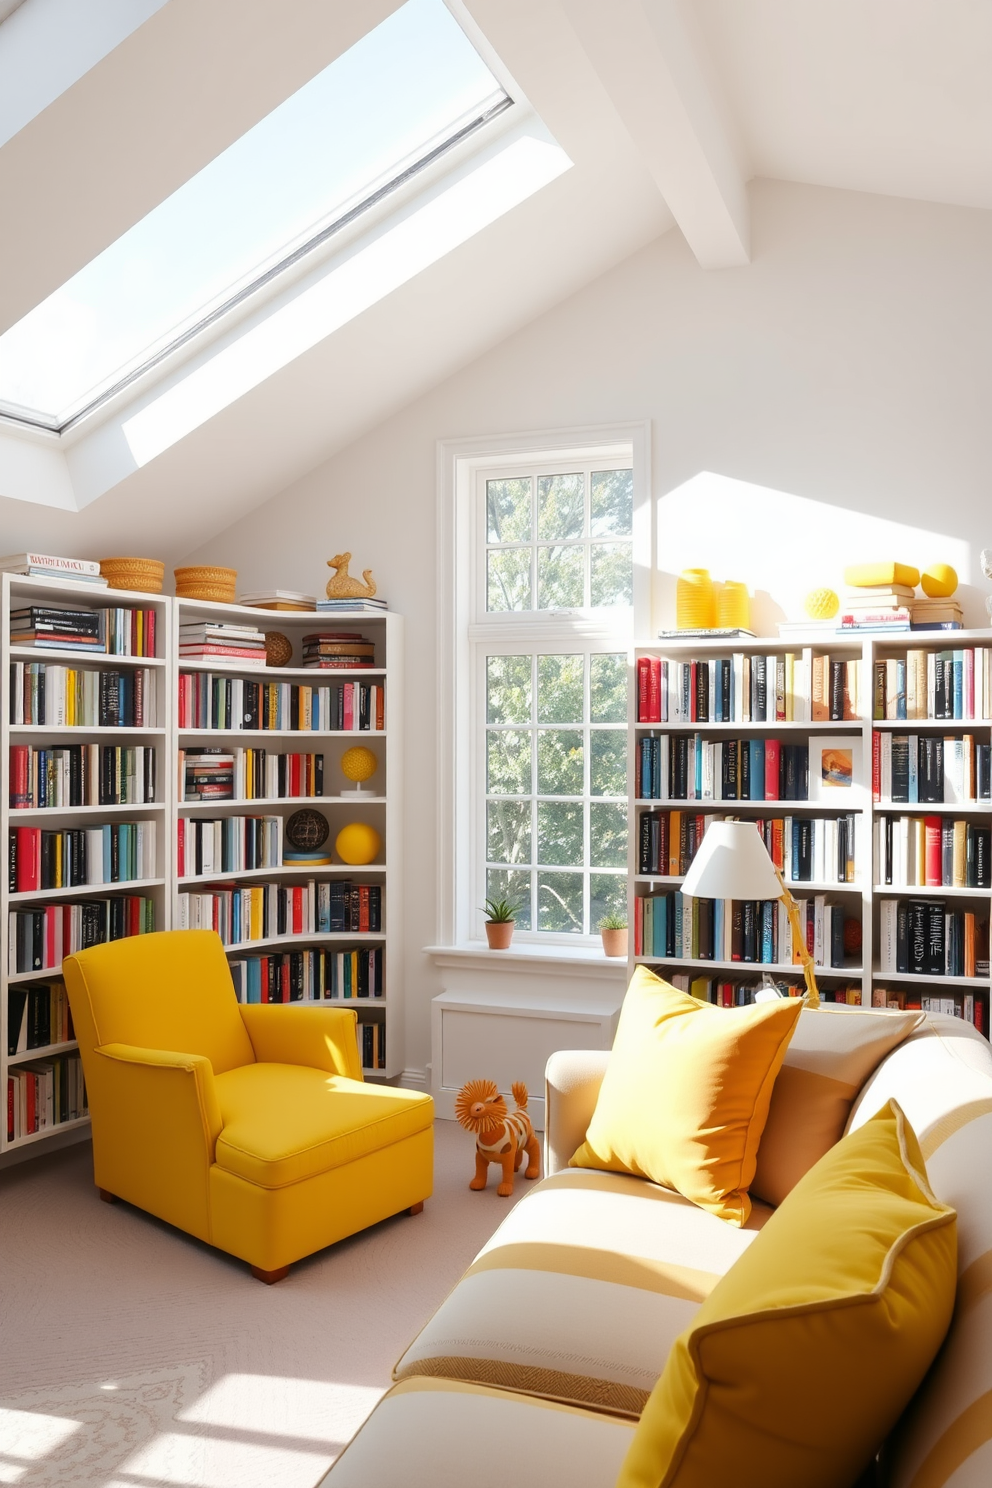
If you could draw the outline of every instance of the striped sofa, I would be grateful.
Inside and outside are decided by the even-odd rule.
[[[643,1407],[674,1341],[719,1278],[751,1242],[771,1211],[758,1202],[744,1230],[737,1230],[668,1191],[635,1178],[568,1168],[568,1160],[585,1136],[608,1056],[598,1052],[569,1052],[553,1056],[547,1071],[547,1177],[516,1206],[393,1370],[396,1382],[323,1481],[331,1488],[546,1488],[549,1483],[579,1488],[612,1488]],[[856,1099],[848,1129],[857,1128],[894,1096],[920,1137],[932,1189],[958,1212],[959,1278],[956,1316],[943,1349],[883,1454],[880,1483],[891,1488],[987,1488],[992,1479],[992,1057],[988,1042],[960,1020],[933,1015],[874,1070]],[[873,1389],[852,1358],[849,1379],[818,1382],[826,1410],[842,1407],[844,1391]]]

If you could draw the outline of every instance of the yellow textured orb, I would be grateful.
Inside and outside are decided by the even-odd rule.
[[[840,606],[839,597],[836,592],[828,588],[820,588],[809,592],[806,597],[804,605],[807,616],[815,620],[828,620],[833,618],[838,614]]]
[[[369,824],[361,822],[352,822],[343,827],[337,836],[335,843],[336,851],[343,862],[352,865],[361,865],[373,862],[379,853],[380,843],[379,833]]]
[[[371,750],[363,746],[355,746],[346,750],[341,759],[341,767],[344,774],[348,779],[357,782],[362,782],[370,778],[375,772],[377,768],[377,757]]]
[[[925,595],[930,598],[947,598],[954,594],[958,584],[958,577],[956,572],[949,564],[937,563],[928,566],[921,576],[921,584]]]

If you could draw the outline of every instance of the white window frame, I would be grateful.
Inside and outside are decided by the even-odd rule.
[[[441,566],[439,645],[439,762],[438,945],[484,946],[485,850],[485,789],[480,770],[484,747],[485,653],[629,651],[650,633],[653,537],[650,492],[650,425],[640,423],[438,442],[438,524]],[[634,565],[633,607],[619,618],[607,609],[485,613],[485,536],[479,482],[516,465],[519,472],[558,473],[592,464],[600,468],[632,467],[634,494],[632,534]],[[599,936],[518,930],[514,941],[532,951],[599,954]]]

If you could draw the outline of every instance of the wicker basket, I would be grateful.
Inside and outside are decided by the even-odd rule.
[[[226,603],[235,603],[237,570],[214,566],[194,566],[174,569],[177,597],[197,599]]]
[[[154,560],[131,557],[115,557],[100,559],[100,573],[107,579],[109,588],[157,594],[162,592],[165,569],[164,563]]]

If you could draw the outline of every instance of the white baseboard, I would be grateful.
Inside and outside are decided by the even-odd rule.
[[[429,1093],[430,1087],[428,1071],[417,1069],[405,1069],[399,1077],[397,1083],[399,1087],[419,1092]]]

